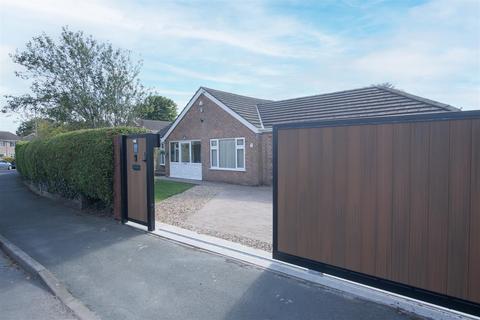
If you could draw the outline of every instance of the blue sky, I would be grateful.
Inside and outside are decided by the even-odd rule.
[[[347,0],[343,1],[170,1],[49,1],[0,0],[0,95],[28,92],[28,85],[14,76],[15,67],[8,55],[17,48],[21,49],[28,40],[43,31],[51,35],[58,35],[62,25],[68,25],[73,30],[82,30],[103,41],[109,41],[118,47],[130,50],[134,58],[143,60],[142,82],[148,87],[176,101],[180,111],[200,85],[261,98],[280,99],[356,88],[389,81],[400,89],[465,109],[480,109],[480,0],[391,1],[372,0],[368,1]],[[0,115],[0,130],[15,130],[22,118],[17,115]]]

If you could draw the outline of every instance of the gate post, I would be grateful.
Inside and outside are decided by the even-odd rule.
[[[122,220],[122,161],[121,157],[122,147],[121,148],[122,140],[122,135],[118,135],[113,137],[113,215],[116,220]]]

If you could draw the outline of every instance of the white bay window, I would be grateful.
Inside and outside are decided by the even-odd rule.
[[[210,139],[210,152],[211,168],[213,169],[245,171],[245,138],[227,138],[225,139]]]

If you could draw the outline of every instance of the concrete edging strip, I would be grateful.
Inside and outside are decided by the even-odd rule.
[[[396,308],[421,316],[441,320],[480,320],[479,317],[449,309],[422,301],[393,293],[347,280],[280,261],[271,258],[271,253],[249,247],[229,241],[210,236],[197,233],[193,231],[169,225],[162,223],[156,222],[157,228],[152,232],[148,232],[147,228],[141,225],[129,221],[125,224],[132,227],[146,232],[187,246],[194,247],[222,255],[278,273],[291,277],[317,284],[342,294],[353,296],[366,300]]]
[[[73,312],[75,316],[81,320],[99,320],[99,317],[79,300],[73,296],[61,282],[46,268],[0,234],[0,248],[11,258],[21,266],[24,270],[33,275],[38,277],[49,290],[69,309]]]

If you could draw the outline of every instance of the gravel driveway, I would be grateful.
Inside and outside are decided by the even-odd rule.
[[[271,252],[272,224],[272,189],[268,187],[257,187],[243,186],[215,183],[205,183],[196,186],[180,194],[175,195],[156,204],[156,219],[161,222],[195,231],[199,233],[215,236],[224,239]]]

